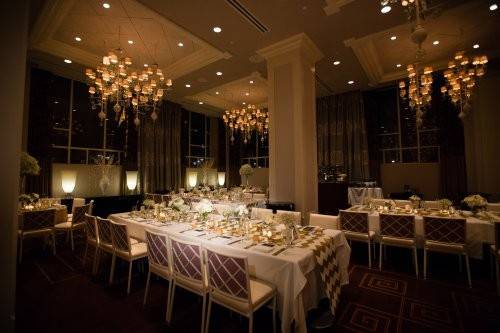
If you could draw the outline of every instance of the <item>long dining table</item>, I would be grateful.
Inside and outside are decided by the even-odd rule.
[[[128,213],[112,214],[109,218],[113,221],[126,224],[131,237],[144,241],[146,228],[189,241],[194,241],[218,247],[230,255],[238,255],[247,257],[251,276],[264,280],[276,286],[278,294],[278,311],[281,321],[281,332],[290,332],[293,324],[295,332],[306,332],[306,313],[317,306],[319,300],[325,296],[325,292],[316,260],[313,251],[307,248],[291,247],[280,252],[278,248],[269,250],[264,246],[250,246],[243,240],[232,239],[190,229],[187,223],[164,223],[135,217]],[[341,286],[349,283],[348,270],[351,250],[343,233],[338,230],[325,230],[323,232],[325,236],[329,236],[333,239]]]

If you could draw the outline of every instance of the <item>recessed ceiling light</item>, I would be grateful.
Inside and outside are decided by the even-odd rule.
[[[250,95],[249,92],[246,92],[245,95],[248,96]]]
[[[386,14],[390,12],[392,8],[390,7],[392,6],[386,5],[381,8],[381,13]]]
[[[439,40],[435,40],[434,42],[433,40],[433,45],[439,45],[440,43],[440,41]]]
[[[199,102],[200,105],[204,104],[204,102],[200,101]]]
[[[217,26],[213,28],[213,30],[215,33],[219,33],[223,30],[219,27]]]
[[[69,59],[64,59],[64,62],[68,64],[71,64],[73,62]]]
[[[475,49],[477,49],[481,46],[478,44],[474,44],[473,47]]]
[[[397,39],[397,36],[394,35],[390,37],[390,41],[391,40],[393,41]]]
[[[144,67],[148,67],[148,64],[146,63],[145,62]]]
[[[398,68],[402,66],[402,65],[398,63],[396,66]]]
[[[134,44],[133,40],[128,40],[128,44]]]
[[[223,73],[219,71],[217,72],[216,73],[217,76],[221,76]]]
[[[189,84],[185,84],[186,89],[187,88],[190,88],[192,86]]]
[[[350,85],[354,84],[354,81],[352,80],[348,81],[347,83]]]
[[[252,80],[250,80],[249,83],[252,84],[255,82]]]
[[[218,95],[220,94],[219,91],[216,91],[215,94]]]
[[[111,7],[109,3],[103,3],[102,5],[105,9],[109,9]]]
[[[334,65],[336,66],[340,64],[340,61],[337,60],[333,62],[333,66]]]
[[[81,37],[77,36],[73,39],[75,39],[75,41],[79,42],[83,39]]]
[[[492,3],[494,4],[491,4],[489,8],[491,10],[489,11],[494,11],[498,9],[498,5],[496,3]]]
[[[181,42],[180,41],[177,45],[180,47],[183,47],[185,45]]]

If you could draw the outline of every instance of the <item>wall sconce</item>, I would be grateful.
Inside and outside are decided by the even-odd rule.
[[[74,190],[76,183],[76,178],[77,174],[76,171],[72,170],[64,170],[62,171],[61,172],[61,183],[63,191],[69,196]]]
[[[196,187],[197,183],[198,173],[196,172],[189,172],[188,175],[188,185],[192,188]]]
[[[223,185],[224,187],[225,181],[225,172],[218,172],[218,185],[222,187]]]
[[[135,190],[137,185],[137,181],[138,171],[126,171],[126,181],[128,189],[131,191]]]

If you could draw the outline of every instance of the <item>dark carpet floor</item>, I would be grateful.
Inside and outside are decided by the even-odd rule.
[[[115,284],[109,287],[106,282],[109,272],[109,259],[104,261],[99,275],[93,278],[90,273],[90,260],[82,267],[83,244],[78,244],[74,254],[62,240],[58,242],[58,255],[52,256],[49,249],[43,250],[42,245],[35,240],[27,242],[23,263],[18,266],[16,332],[135,332],[199,332],[202,306],[200,298],[179,288],[176,293],[173,320],[169,327],[164,322],[168,283],[152,278],[151,296],[148,305],[142,305],[146,275],[137,264],[134,269],[131,295],[126,295],[127,264],[118,265]],[[494,280],[490,279],[488,260],[472,262],[473,289],[466,287],[465,271],[460,274],[456,257],[436,254],[431,255],[428,280],[416,279],[412,269],[410,251],[399,249],[389,250],[384,265],[384,270],[370,269],[366,266],[366,246],[354,244],[350,270],[350,284],[343,288],[339,310],[334,325],[323,332],[500,332],[500,297],[496,296]],[[248,330],[247,319],[214,305],[210,332],[244,332]],[[272,315],[270,309],[264,308],[256,312],[254,332],[272,332]],[[313,320],[317,313],[313,310],[309,315],[309,320]]]

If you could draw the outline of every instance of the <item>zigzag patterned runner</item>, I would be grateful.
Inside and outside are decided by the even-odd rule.
[[[324,284],[325,291],[330,301],[330,306],[331,312],[334,316],[340,299],[341,287],[340,278],[340,274],[336,258],[336,252],[333,238],[328,236],[320,236],[310,235],[303,238],[296,245],[303,248],[308,248],[312,250],[315,256],[316,262],[319,267],[322,280]]]

